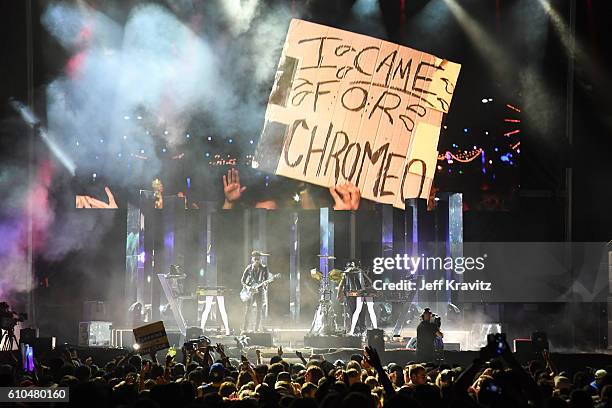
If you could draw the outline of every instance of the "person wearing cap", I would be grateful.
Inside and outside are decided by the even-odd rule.
[[[600,369],[596,371],[594,377],[596,378],[584,389],[591,395],[598,395],[602,388],[607,374],[607,370]]]
[[[262,257],[268,255],[258,251],[252,251],[251,256],[251,263],[247,265],[243,273],[241,280],[243,287],[248,288],[252,288],[272,278],[267,266],[262,263]],[[263,285],[252,293],[252,297],[245,302],[245,316],[242,330],[246,333],[250,320],[250,316],[254,306],[256,316],[255,327],[254,329],[256,332],[261,330],[261,322],[264,311],[265,298],[266,292],[266,285]]]
[[[416,353],[418,362],[432,362],[434,359],[434,342],[437,337],[443,337],[443,334],[440,332],[439,327],[432,319],[432,313],[429,308],[425,308],[421,316],[422,320],[417,327],[417,344]]]

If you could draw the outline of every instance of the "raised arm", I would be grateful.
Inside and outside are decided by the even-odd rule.
[[[395,389],[392,384],[388,376],[383,367],[376,349],[366,346],[364,350],[364,358],[370,366],[374,368],[378,374],[378,378],[384,389],[387,397],[389,397],[395,394]]]

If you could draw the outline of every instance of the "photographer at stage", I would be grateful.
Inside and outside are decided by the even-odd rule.
[[[417,327],[417,342],[416,357],[418,362],[430,362],[434,361],[436,348],[439,349],[436,345],[436,341],[440,341],[443,337],[443,333],[440,331],[441,321],[439,316],[433,314],[429,308],[425,308],[421,316],[422,321],[420,323]]]

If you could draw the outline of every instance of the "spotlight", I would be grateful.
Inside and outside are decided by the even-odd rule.
[[[140,349],[140,345],[138,343],[134,343],[133,346],[132,345],[134,351],[138,351]]]

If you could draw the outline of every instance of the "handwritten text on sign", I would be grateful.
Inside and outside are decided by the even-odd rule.
[[[255,166],[266,171],[323,186],[329,186],[350,181],[359,187],[364,198],[404,208],[404,199],[418,197],[427,198],[432,184],[437,157],[437,148],[442,115],[448,111],[461,66],[422,52],[370,37],[294,19],[291,23],[268,104],[265,124],[255,157]]]

